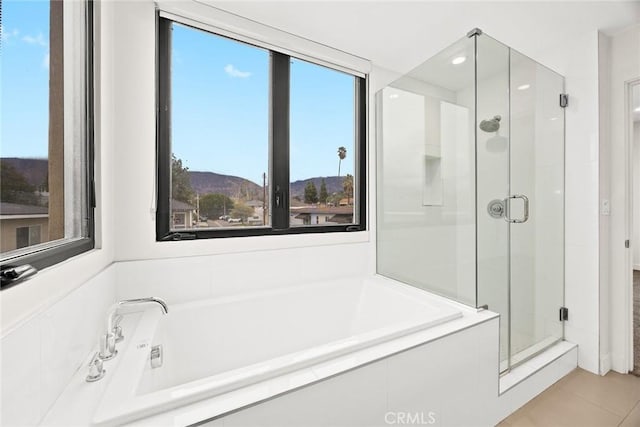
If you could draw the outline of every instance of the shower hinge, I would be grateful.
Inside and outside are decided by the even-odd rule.
[[[478,28],[474,28],[467,33],[467,37],[470,38],[474,36],[478,36],[483,34],[482,30]]]
[[[630,240],[628,239],[626,240],[625,241],[625,248],[630,248]]]
[[[562,321],[568,321],[569,317],[569,312],[568,308],[564,307],[561,307],[559,311],[559,320]]]
[[[561,93],[559,96],[559,101],[560,107],[564,108],[568,106],[568,94]]]

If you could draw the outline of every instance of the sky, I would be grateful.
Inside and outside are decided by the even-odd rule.
[[[172,104],[173,123],[172,132],[173,151],[190,170],[203,170],[244,177],[261,185],[263,172],[268,172],[268,145],[269,51],[179,25],[174,25],[173,37]],[[346,74],[303,61],[294,59],[291,64],[290,115],[290,173],[292,181],[320,176],[333,176],[338,174],[338,146],[347,147],[347,158],[342,162],[341,175],[354,172],[354,78]]]
[[[262,185],[262,173],[268,171],[268,143],[269,51],[174,23],[172,65],[172,151],[191,171],[207,171],[244,177]],[[47,158],[48,121],[48,56],[49,12],[48,1],[2,1],[2,46],[0,56],[0,157]],[[319,176],[333,176],[338,174],[338,146],[347,147],[347,157],[341,164],[341,175],[354,172],[354,78],[346,74],[293,58],[291,65],[290,134],[290,172],[292,181]]]
[[[49,7],[48,2],[38,1],[10,1],[2,0],[2,35],[0,55],[0,157],[11,157],[45,158],[48,154],[48,97]]]

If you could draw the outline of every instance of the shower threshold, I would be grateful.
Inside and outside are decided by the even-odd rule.
[[[511,373],[515,369],[525,364],[532,359],[537,357],[543,355],[552,348],[560,343],[566,342],[564,340],[553,337],[549,337],[519,352],[512,356],[512,362],[510,367],[508,361],[509,360],[501,360],[499,365],[500,369],[500,376],[503,377]]]
[[[499,393],[502,394],[518,384],[559,359],[569,352],[577,348],[577,345],[566,341],[561,340],[525,360],[521,361],[518,365],[513,367],[508,371],[501,375],[499,382]]]

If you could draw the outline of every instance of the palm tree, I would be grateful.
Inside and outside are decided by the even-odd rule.
[[[351,206],[351,198],[353,197],[354,185],[354,179],[352,175],[348,174],[347,174],[343,181],[343,189],[345,194],[347,198],[347,205]]]
[[[339,162],[338,173],[338,178],[340,175],[341,161],[345,159],[346,157],[347,151],[345,147],[344,146],[340,146],[338,149]]]

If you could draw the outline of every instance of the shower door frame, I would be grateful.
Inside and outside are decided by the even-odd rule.
[[[475,138],[476,174],[478,174],[479,123],[478,98],[478,38],[485,36],[508,48],[507,88],[508,110],[507,125],[508,129],[507,162],[507,194],[504,199],[505,216],[509,210],[511,199],[517,197],[517,194],[512,194],[512,165],[513,161],[512,152],[512,108],[513,104],[512,77],[512,64],[514,52],[562,79],[560,91],[557,96],[566,94],[566,80],[564,76],[545,66],[505,44],[485,34],[479,30],[469,32],[468,37],[474,37],[475,65]],[[506,288],[507,312],[505,316],[507,320],[507,336],[506,357],[504,361],[500,358],[499,363],[500,376],[506,374],[516,367],[545,351],[555,344],[565,339],[565,322],[561,320],[560,331],[560,336],[540,349],[514,362],[514,357],[527,349],[514,353],[513,349],[513,314],[512,287],[514,283],[512,276],[513,270],[512,225],[519,225],[519,221],[506,221],[506,274],[508,279]],[[562,247],[561,272],[561,299],[558,310],[565,306],[566,296],[565,276],[566,266],[566,238],[565,234],[566,224],[566,109],[560,105],[561,109],[562,129],[562,201],[562,228],[561,243]],[[478,191],[476,188],[476,259],[480,252],[478,235],[479,223],[479,209]],[[480,305],[479,292],[480,282],[479,261],[476,260],[476,303]],[[476,175],[476,187],[480,179]],[[502,363],[506,365],[503,370]],[[481,201],[483,207],[485,201]],[[539,344],[535,342],[532,346]]]

